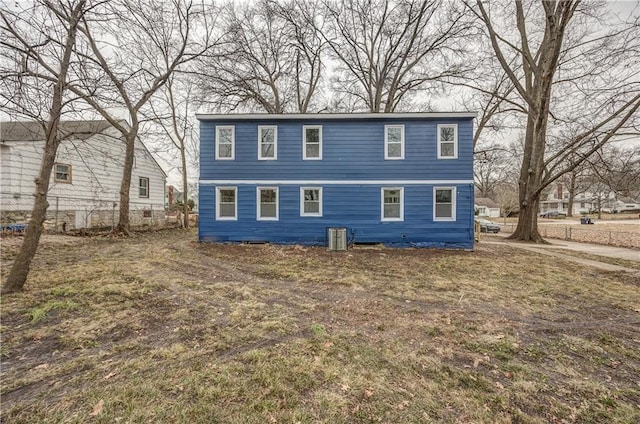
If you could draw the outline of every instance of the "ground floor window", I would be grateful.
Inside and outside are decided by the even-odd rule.
[[[70,183],[72,182],[71,175],[72,177],[71,165],[67,164],[62,164],[56,163],[54,169],[55,167],[55,176],[54,178],[55,182]]]
[[[216,194],[216,220],[237,220],[237,187],[218,187]]]
[[[143,177],[139,177],[139,197],[144,198],[148,198],[149,196],[149,178]]]
[[[454,187],[434,187],[434,208],[433,213],[434,221],[455,221],[456,201],[456,192]]]
[[[258,187],[257,192],[257,220],[278,220],[278,188],[274,187]]]
[[[382,188],[381,195],[382,210],[381,211],[381,219],[384,221],[403,221],[403,188]]]
[[[313,216],[317,217],[322,216],[322,188],[318,187],[304,187],[300,189],[301,206],[300,204],[300,216]]]

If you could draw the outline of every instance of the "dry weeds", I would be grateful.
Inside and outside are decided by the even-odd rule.
[[[131,239],[78,238],[59,244],[50,240],[39,252],[25,293],[2,298],[2,422],[147,422],[236,423],[471,422],[586,422],[640,422],[640,283],[627,274],[605,272],[569,262],[497,245],[482,245],[474,252],[409,249],[357,248],[341,255],[318,248],[260,245],[199,245],[194,234],[176,230],[139,235]],[[3,277],[17,246],[2,242]]]

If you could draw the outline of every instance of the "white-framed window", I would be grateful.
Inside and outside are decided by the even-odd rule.
[[[322,160],[322,137],[322,126],[311,126],[305,125],[303,128],[303,160]]]
[[[434,187],[433,190],[434,203],[433,210],[433,217],[434,221],[456,221],[456,187]]]
[[[385,125],[385,160],[399,160],[404,159],[404,142],[405,138],[404,133],[404,125]]]
[[[322,187],[300,187],[300,215],[308,217],[320,217],[323,213]]]
[[[258,126],[258,160],[277,160],[277,126]]]
[[[69,164],[64,164],[56,163],[54,166],[54,182],[66,183],[71,184],[72,182],[72,166]]]
[[[458,128],[457,124],[439,124],[437,127],[437,159],[457,159],[458,155]]]
[[[381,190],[381,221],[403,221],[404,217],[404,188],[398,187],[389,188],[384,186]]]
[[[215,156],[217,160],[233,160],[235,157],[235,126],[216,126]]]
[[[216,187],[216,220],[237,220],[237,187]]]
[[[279,220],[279,204],[278,187],[257,187],[257,220]]]
[[[139,177],[139,197],[142,198],[149,198],[149,178],[145,177]]]

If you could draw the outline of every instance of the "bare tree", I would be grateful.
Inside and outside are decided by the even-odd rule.
[[[486,147],[479,146],[474,155],[474,174],[475,186],[481,197],[488,197],[493,198],[496,193],[496,188],[511,180],[518,164],[517,158],[513,154],[513,149],[507,149],[502,144],[494,143]]]
[[[253,110],[262,110],[268,113],[280,113],[291,111],[306,113],[314,108],[314,96],[321,81],[323,68],[322,59],[324,45],[317,28],[313,24],[315,17],[311,12],[313,4],[307,1],[296,1],[278,2],[271,0],[260,0],[252,4],[229,3],[223,8],[221,21],[224,29],[222,48],[202,62],[201,83],[204,92],[212,98],[211,102],[215,107],[230,110],[244,109]]]
[[[617,196],[632,197],[636,197],[640,195],[640,146],[611,146],[604,146],[591,157],[588,162],[590,169],[597,180],[609,188]]]
[[[47,73],[50,77],[52,94],[50,100],[50,107],[46,119],[42,121],[45,138],[44,153],[38,176],[35,180],[35,198],[31,219],[19,252],[2,289],[3,294],[22,290],[26,281],[32,260],[37,250],[48,206],[47,195],[53,166],[60,141],[59,126],[60,119],[67,102],[66,94],[69,71],[72,65],[73,52],[79,23],[87,11],[85,0],[81,0],[56,3],[45,0],[27,9],[16,12],[2,7],[0,28],[5,35],[0,42],[4,58],[13,57],[19,66],[3,75],[3,85],[11,87],[11,91],[2,95],[3,99],[21,114],[33,117],[40,116],[41,108],[32,104],[30,97],[43,85],[35,86],[29,84],[43,82],[32,77],[33,69],[38,69],[37,73]],[[49,33],[59,35],[60,44],[53,43]],[[46,28],[47,33],[43,32],[42,28]]]
[[[511,238],[539,242],[543,241],[537,229],[537,212],[542,190],[554,181],[583,162],[618,133],[633,127],[640,104],[640,84],[637,79],[638,71],[633,64],[639,47],[640,34],[637,16],[608,28],[611,23],[602,8],[607,6],[573,0],[563,1],[541,1],[538,5],[516,2],[512,5],[496,2],[488,5],[478,0],[473,9],[483,24],[494,54],[514,87],[514,102],[520,103],[523,109],[526,129],[523,158],[519,179],[519,223]],[[551,139],[562,140],[551,153],[546,150]],[[577,151],[582,153],[576,160],[568,162],[566,159]],[[508,32],[513,28],[512,19],[517,30]]]
[[[334,90],[345,93],[358,99],[363,107],[372,112],[392,112],[402,108],[418,90],[432,93],[438,90],[438,84],[469,69],[470,65],[463,58],[463,40],[472,27],[466,17],[466,10],[454,2],[447,2],[439,0],[352,0],[340,1],[326,0],[323,4],[329,30],[322,33],[327,42],[333,57],[338,63],[334,80]]]
[[[163,135],[169,139],[173,151],[178,150],[180,161],[179,168],[182,176],[183,208],[182,227],[189,228],[189,213],[188,196],[189,190],[188,181],[188,157],[196,158],[194,154],[197,148],[192,144],[196,137],[196,131],[194,119],[197,102],[195,95],[195,82],[187,76],[175,73],[170,76],[162,90],[149,102],[150,118],[161,127]]]

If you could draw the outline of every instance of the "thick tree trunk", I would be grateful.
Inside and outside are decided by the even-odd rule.
[[[45,219],[48,206],[47,195],[50,179],[51,172],[55,161],[56,154],[59,143],[57,137],[58,118],[47,127],[47,141],[45,145],[45,151],[39,174],[35,180],[36,188],[34,206],[32,212],[32,217],[27,228],[22,245],[9,274],[6,282],[2,289],[2,293],[8,293],[22,290],[27,278],[30,268],[31,263],[36,253],[42,231],[42,227]]]
[[[132,177],[132,173],[135,151],[135,142],[138,130],[138,124],[134,123],[130,131],[125,138],[125,160],[123,170],[123,175],[121,183],[120,195],[119,222],[113,232],[128,235],[130,234],[130,190]]]
[[[48,207],[47,196],[51,174],[60,140],[58,134],[58,128],[63,106],[63,97],[66,84],[66,78],[75,41],[77,26],[85,1],[79,1],[72,10],[63,56],[60,65],[60,71],[53,91],[53,95],[49,118],[46,128],[45,150],[38,177],[35,180],[36,189],[31,221],[29,222],[22,245],[8,276],[6,281],[1,290],[3,294],[22,290],[26,281],[32,261],[36,253]]]
[[[573,208],[575,200],[576,183],[576,176],[575,172],[571,172],[570,175],[569,192],[568,207],[567,216],[572,218],[573,214]]]

